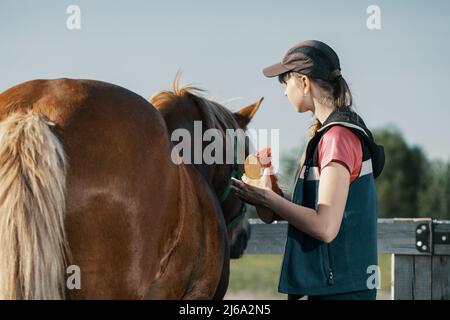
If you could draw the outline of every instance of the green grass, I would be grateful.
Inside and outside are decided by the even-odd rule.
[[[378,263],[380,268],[381,286],[381,290],[391,291],[391,254],[379,254],[378,257]]]
[[[231,270],[229,287],[228,291],[228,295],[235,296],[241,293],[251,293],[259,297],[277,299],[285,299],[285,295],[277,292],[279,278],[281,267],[282,255],[252,255],[244,255],[241,259],[231,260]],[[381,290],[386,291],[390,291],[391,279],[390,267],[391,259],[390,254],[379,254],[379,263],[381,275]]]
[[[231,266],[230,282],[228,291],[232,293],[243,292],[253,292],[264,295],[271,296],[284,296],[277,292],[279,276],[281,267],[282,255],[255,255],[245,255],[241,258],[236,260],[231,260]]]

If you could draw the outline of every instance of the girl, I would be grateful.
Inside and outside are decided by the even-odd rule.
[[[339,58],[332,48],[322,42],[309,40],[296,45],[287,52],[281,62],[264,69],[263,74],[268,77],[278,76],[279,81],[286,85],[285,95],[298,112],[303,113],[310,111],[314,113],[316,119],[311,128],[310,138],[295,177],[296,182],[292,199],[288,199],[274,192],[270,177],[266,175],[257,180],[250,179],[244,175],[241,181],[233,178],[233,189],[239,197],[256,206],[258,214],[267,216],[267,212],[288,222],[288,231],[278,291],[288,294],[288,299],[298,299],[306,294],[309,299],[376,299],[376,288],[378,284],[377,251],[377,199],[374,179],[380,175],[384,165],[384,149],[374,142],[372,134],[363,121],[351,108],[352,98],[349,88],[341,73]]]

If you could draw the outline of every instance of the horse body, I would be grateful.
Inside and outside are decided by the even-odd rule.
[[[41,115],[55,123],[54,133],[61,141],[69,163],[66,178],[66,201],[65,224],[71,256],[71,263],[81,267],[81,289],[70,292],[70,296],[77,298],[133,298],[156,297],[161,298],[212,297],[219,280],[223,256],[217,255],[224,239],[220,231],[217,213],[208,194],[195,194],[195,188],[181,188],[193,182],[191,177],[196,177],[183,165],[175,166],[170,159],[170,145],[165,124],[158,111],[142,98],[122,88],[99,82],[61,79],[52,81],[33,81],[15,87],[0,95],[0,121],[14,113],[25,113],[29,111]],[[192,282],[208,267],[218,272],[203,272],[213,279],[206,278],[193,289]],[[192,228],[203,228],[205,232],[188,232]],[[217,256],[216,261],[202,261],[212,256]],[[202,187],[202,179],[197,179],[196,188]],[[196,248],[199,254],[193,255],[190,248]],[[24,295],[18,291],[16,297],[20,299]],[[177,283],[171,286],[170,281]],[[31,298],[46,298],[37,296]]]

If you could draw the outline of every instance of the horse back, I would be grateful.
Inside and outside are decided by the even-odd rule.
[[[159,269],[155,262],[165,253],[161,245],[178,223],[169,213],[176,211],[173,195],[178,186],[178,171],[170,159],[171,146],[164,121],[157,110],[142,97],[121,87],[102,82],[85,80],[58,79],[54,80],[35,80],[14,87],[0,94],[0,121],[12,113],[34,111],[54,123],[52,130],[62,143],[68,162],[66,177],[66,209],[65,224],[72,258],[70,263],[79,266],[81,273],[81,289],[70,292],[74,298],[142,298],[147,293],[149,284]]]

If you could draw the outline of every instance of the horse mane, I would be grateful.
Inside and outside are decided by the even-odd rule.
[[[150,97],[149,102],[156,106],[164,104],[172,104],[183,110],[182,108],[191,109],[197,107],[201,114],[204,127],[204,129],[210,129],[214,128],[223,130],[230,129],[237,129],[239,127],[231,111],[226,108],[219,103],[211,99],[205,97],[205,90],[193,85],[181,85],[180,82],[181,74],[178,72],[174,78],[172,85],[172,91],[161,91],[157,92]]]

